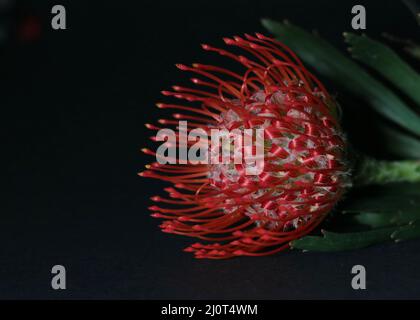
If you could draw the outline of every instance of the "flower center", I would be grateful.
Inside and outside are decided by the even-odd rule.
[[[336,202],[344,187],[350,184],[343,153],[343,138],[326,114],[308,94],[284,92],[279,89],[268,95],[259,90],[248,101],[242,102],[236,100],[228,102],[233,106],[221,114],[217,128],[223,132],[220,145],[222,150],[228,151],[230,161],[209,165],[209,177],[212,186],[220,192],[219,197],[224,204],[223,210],[227,214],[241,213],[251,217],[257,224],[272,230],[291,231],[306,223],[315,214],[327,214]],[[256,162],[247,163],[242,143],[237,136],[229,133],[234,129],[243,135],[246,129],[264,129],[263,146],[262,170],[256,175],[246,175],[246,169],[251,165],[256,165]],[[210,145],[210,153],[215,154],[219,146]],[[235,163],[235,158],[239,153],[242,158],[242,163]],[[254,141],[252,147],[255,151],[259,141]]]

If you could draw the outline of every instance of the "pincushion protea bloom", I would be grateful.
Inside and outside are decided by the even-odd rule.
[[[199,78],[193,78],[192,82],[201,88],[189,88],[174,86],[172,91],[164,91],[163,95],[185,100],[195,106],[158,103],[159,108],[180,110],[183,114],[177,113],[173,115],[174,120],[159,120],[161,124],[176,125],[179,120],[188,120],[191,128],[201,128],[208,132],[213,128],[232,130],[264,129],[264,158],[262,170],[258,175],[245,175],[245,164],[168,164],[152,163],[139,175],[169,181],[174,186],[165,189],[169,197],[154,196],[152,200],[162,204],[151,206],[152,216],[165,219],[161,226],[162,231],[201,239],[207,243],[196,243],[185,249],[199,258],[221,259],[236,256],[259,256],[272,254],[289,247],[290,241],[301,237],[315,228],[333,208],[349,185],[349,169],[345,158],[346,144],[336,116],[336,105],[324,87],[303,65],[296,55],[284,45],[260,34],[223,39],[227,45],[240,48],[244,55],[239,55],[207,45],[201,45],[205,49],[233,59],[245,69],[240,73],[220,67],[200,64],[190,66],[176,65],[179,69],[195,73]],[[148,129],[159,130],[158,126],[147,124]],[[148,149],[142,149],[146,154],[157,155]]]

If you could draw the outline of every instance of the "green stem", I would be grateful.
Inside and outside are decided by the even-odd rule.
[[[420,182],[420,160],[412,160],[390,161],[378,160],[368,157],[359,158],[359,162],[355,169],[354,181],[355,185],[371,185],[384,184],[398,182]]]

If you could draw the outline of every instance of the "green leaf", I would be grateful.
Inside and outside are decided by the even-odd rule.
[[[387,125],[381,125],[379,129],[384,139],[383,144],[389,152],[404,158],[413,159],[420,159],[420,140],[413,137],[399,130],[395,130]]]
[[[354,219],[361,224],[367,225],[373,228],[379,228],[391,226],[398,226],[407,224],[412,222],[420,218],[420,210],[412,212],[401,212],[403,211],[395,212],[381,212],[383,213],[375,212],[377,213],[369,212],[360,212],[354,215]]]
[[[391,236],[392,239],[396,242],[400,242],[400,241],[412,239],[420,237],[420,225],[418,221],[416,221],[407,225],[396,230]]]
[[[413,100],[420,108],[420,75],[396,54],[392,49],[378,41],[375,41],[364,35],[362,36],[350,33],[345,33],[344,35],[346,43],[350,44],[349,50],[353,58],[366,64],[390,81],[392,83]]]
[[[394,227],[386,228],[361,232],[347,233],[337,233],[322,230],[323,236],[307,236],[291,242],[291,248],[300,249],[306,251],[321,251],[323,252],[340,251],[357,249],[380,243],[387,241],[391,241],[391,235],[399,228]]]
[[[413,41],[409,39],[402,39],[388,33],[383,33],[382,36],[386,39],[394,43],[401,45],[403,45],[403,50],[407,52],[409,54],[414,58],[416,59],[420,59],[420,46]]]
[[[355,213],[354,218],[358,223],[363,224],[369,226],[373,228],[379,228],[388,226],[392,225],[391,221],[394,215],[394,213],[380,213],[364,212],[360,212],[356,214]]]
[[[420,60],[420,47],[419,45],[411,44],[413,45],[409,45],[405,47],[404,46],[404,50],[408,53],[413,57],[419,60]]]
[[[353,199],[347,203],[341,204],[341,211],[359,224],[365,225],[374,228],[405,225],[414,221],[420,219],[420,184],[399,183],[379,188],[375,187],[371,193],[366,192],[363,188],[359,190],[353,195]]]
[[[302,29],[287,23],[280,23],[265,18],[261,23],[280,40],[297,53],[301,59],[311,66],[320,73],[329,78],[341,87],[366,101],[379,113],[410,131],[420,136],[420,117],[412,110],[394,93],[370,75],[357,64],[347,57],[326,41],[318,37],[313,36]]]

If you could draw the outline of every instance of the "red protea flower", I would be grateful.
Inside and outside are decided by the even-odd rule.
[[[236,256],[261,256],[275,253],[288,247],[290,241],[299,238],[313,230],[333,208],[349,184],[348,167],[345,158],[346,145],[336,115],[336,105],[324,87],[303,65],[293,52],[281,43],[259,34],[242,37],[224,38],[225,44],[243,49],[245,55],[239,55],[203,44],[204,50],[213,51],[239,62],[244,68],[243,74],[215,66],[196,64],[192,66],[176,65],[179,69],[197,74],[200,78],[193,78],[191,82],[203,88],[193,89],[177,86],[173,87],[174,91],[163,91],[164,96],[171,96],[196,104],[192,106],[158,103],[158,108],[182,110],[183,114],[173,114],[174,120],[159,120],[161,124],[176,125],[179,120],[188,120],[191,129],[200,128],[207,132],[215,128],[231,130],[264,129],[264,160],[259,175],[245,175],[246,164],[199,164],[190,162],[186,165],[151,163],[141,175],[171,182],[174,186],[166,189],[169,197],[154,196],[152,200],[166,205],[149,207],[153,217],[166,219],[161,225],[162,231],[202,239],[208,244],[196,243],[184,250],[194,253],[197,258],[221,259]],[[149,149],[142,149],[146,154],[157,155]],[[157,126],[146,124],[149,129],[158,130]]]

